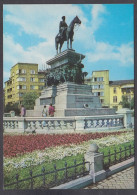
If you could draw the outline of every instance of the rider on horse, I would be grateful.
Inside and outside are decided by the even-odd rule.
[[[65,21],[65,16],[62,16],[62,21],[60,21],[59,27],[59,31],[61,38],[64,38],[64,35],[66,34],[64,34],[68,26]]]

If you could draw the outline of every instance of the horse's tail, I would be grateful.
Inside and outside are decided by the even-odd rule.
[[[55,47],[57,51],[58,48],[58,33],[57,36],[55,38]]]
[[[57,51],[57,41],[55,36],[55,47]]]

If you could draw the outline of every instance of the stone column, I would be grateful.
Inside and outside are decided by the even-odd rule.
[[[106,173],[103,168],[103,154],[98,152],[98,148],[97,144],[91,144],[88,151],[87,152],[84,156],[85,160],[86,161],[90,163],[90,175],[92,176],[93,180],[94,183],[101,180],[106,178]]]
[[[75,117],[76,124],[75,122],[76,126],[76,131],[79,131],[84,130],[85,122],[84,120],[86,119],[83,117]]]
[[[133,111],[127,108],[124,108],[119,110],[115,113],[118,114],[122,115],[120,114],[124,115],[124,127],[127,128],[131,128],[132,126],[131,118],[132,116]]]
[[[23,117],[19,117],[18,120],[18,131],[20,132],[24,132],[26,127],[26,125],[25,118]]]

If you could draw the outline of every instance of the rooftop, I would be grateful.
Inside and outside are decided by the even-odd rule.
[[[118,80],[114,81],[109,81],[109,84],[112,85],[117,85],[130,84],[134,84],[134,80]]]
[[[99,72],[110,71],[108,70],[95,70],[97,71],[92,71],[92,73],[95,72]]]
[[[16,63],[14,66],[13,65],[11,69],[15,66],[20,64],[21,65],[34,65],[38,66],[38,64],[36,63],[25,63],[20,62]]]

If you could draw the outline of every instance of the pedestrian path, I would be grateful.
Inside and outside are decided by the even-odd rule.
[[[134,184],[134,167],[130,167],[130,168],[124,170],[111,176],[106,179],[95,184],[93,184],[85,188],[86,189],[135,189]]]

